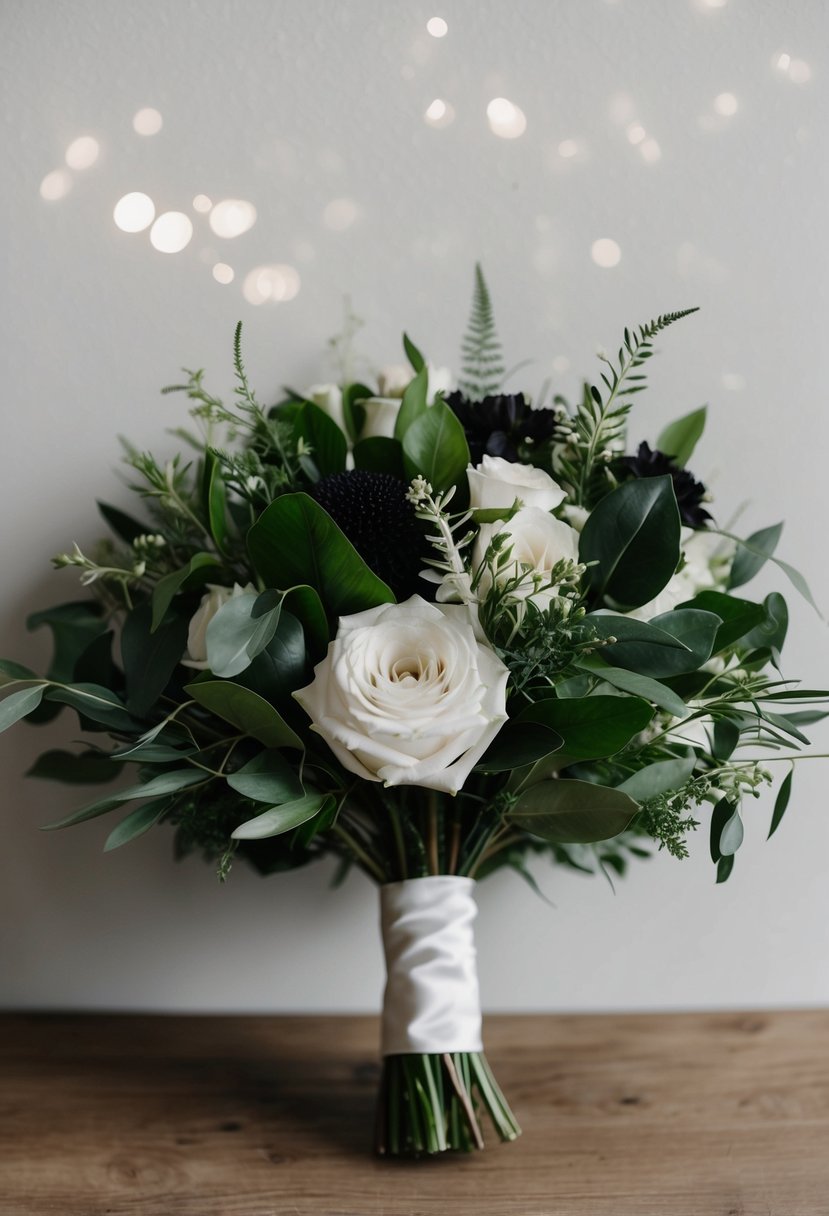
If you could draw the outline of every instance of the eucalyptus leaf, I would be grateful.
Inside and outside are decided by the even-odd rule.
[[[774,553],[785,525],[781,522],[755,532],[744,540],[734,537],[729,538],[737,541],[737,549],[731,569],[728,586],[735,588],[750,581]],[[728,532],[721,535],[729,536]]]
[[[678,605],[678,610],[702,610],[714,614],[720,618],[721,624],[717,630],[711,653],[717,653],[746,638],[758,626],[766,620],[767,612],[765,606],[724,593],[712,590],[703,590],[692,599]]]
[[[239,770],[227,776],[227,784],[238,793],[254,801],[261,801],[275,805],[297,800],[303,796],[303,787],[293,767],[289,765],[278,750],[269,749],[260,753]]]
[[[696,756],[692,755],[654,762],[628,778],[617,787],[640,803],[661,794],[679,789],[686,784],[693,774],[696,763]]]
[[[36,673],[22,665],[10,660],[0,660],[0,688],[21,681],[35,680],[38,679]]]
[[[202,503],[205,516],[208,522],[209,531],[219,552],[226,552],[228,540],[227,507],[227,493],[218,456],[212,449],[208,449],[205,454],[202,475]]]
[[[40,704],[44,694],[44,684],[36,684],[13,692],[6,696],[0,703],[0,731],[4,731],[31,712]]]
[[[626,792],[583,781],[556,779],[541,782],[524,791],[506,816],[507,822],[555,844],[590,843],[612,838],[627,828],[639,808],[637,804]]]
[[[40,830],[47,831],[62,829],[104,814],[125,802],[141,798],[152,799],[171,794],[192,786],[205,783],[210,777],[204,771],[191,766],[183,769],[165,771],[147,782],[134,785],[89,805],[52,824],[44,825]]]
[[[536,702],[523,711],[517,719],[517,724],[539,723],[556,732],[563,740],[561,752],[568,762],[612,756],[619,751],[647,726],[653,715],[653,709],[647,702],[636,696],[609,696],[596,695],[577,699],[560,700],[551,698]]]
[[[165,802],[159,807],[155,800],[132,810],[113,830],[108,836],[104,846],[104,851],[111,851],[122,846],[144,834],[162,818],[170,809],[169,804]]]
[[[206,631],[207,662],[212,673],[221,678],[232,678],[246,669],[254,658],[267,647],[277,630],[281,613],[282,597],[278,596],[273,607],[258,616],[253,615],[255,608],[262,597],[255,590],[234,596],[223,604],[209,622]]]
[[[589,515],[580,536],[580,561],[592,564],[586,577],[594,594],[599,600],[607,598],[619,606],[634,608],[645,604],[656,597],[673,576],[680,559],[680,518],[671,476],[640,478],[625,482],[603,498]]]
[[[270,703],[253,691],[228,680],[209,680],[188,685],[185,692],[202,706],[234,726],[245,735],[250,735],[268,747],[287,747],[303,750],[302,741]]]
[[[685,466],[690,458],[704,430],[707,412],[707,407],[703,406],[685,415],[667,426],[659,435],[656,442],[656,449],[672,457],[673,463],[681,467]]]
[[[203,552],[194,555],[184,567],[161,578],[154,588],[152,595],[152,630],[157,629],[166,615],[167,611],[175,596],[180,591],[188,591],[203,587],[210,579],[221,576],[221,568],[213,555]]]
[[[69,705],[73,708],[84,718],[113,730],[137,734],[142,728],[133,716],[129,714],[122,700],[112,691],[96,684],[83,682],[65,686],[48,684],[45,694],[47,700]]]
[[[76,661],[95,638],[106,631],[108,627],[104,619],[102,606],[95,601],[88,600],[62,604],[29,615],[26,622],[28,630],[33,631],[45,625],[51,630],[54,648],[52,660],[47,671],[48,679],[67,684],[73,679]]]
[[[726,797],[722,797],[713,808],[710,829],[710,853],[713,862],[718,863],[723,856],[720,846],[723,830],[737,809],[735,805]]]
[[[588,670],[598,678],[621,690],[649,701],[677,718],[685,718],[689,712],[688,707],[681,697],[669,687],[650,677],[622,668],[616,668],[589,658],[578,662],[577,666]]]
[[[188,621],[183,617],[170,615],[153,631],[152,610],[148,603],[138,604],[127,616],[121,634],[121,653],[126,683],[126,702],[128,710],[140,718],[145,717],[157,703],[181,661],[187,647]]]
[[[792,768],[781,784],[776,797],[770,826],[767,839],[775,833],[781,822],[790,801],[794,769]]]
[[[512,721],[504,725],[476,767],[476,771],[491,773],[507,772],[532,763],[555,752],[562,747],[563,741],[560,735],[546,726],[538,723],[519,723]]]
[[[719,850],[721,857],[732,856],[740,847],[744,838],[744,828],[739,809],[735,807],[732,814],[727,820],[722,828],[719,841]]]
[[[326,801],[326,795],[306,795],[298,799],[271,808],[258,816],[239,825],[231,835],[236,840],[261,839],[278,835],[293,829],[315,816]]]

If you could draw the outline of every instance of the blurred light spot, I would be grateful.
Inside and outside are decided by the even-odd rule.
[[[628,125],[626,133],[628,139],[631,144],[636,145],[642,142],[646,136],[646,131],[642,124],[637,122],[634,122]]]
[[[521,109],[506,98],[500,97],[491,100],[487,107],[487,116],[492,132],[502,138],[509,139],[518,138],[525,132],[527,125],[526,117]]]
[[[579,148],[578,141],[571,139],[567,139],[560,142],[557,150],[560,157],[567,159],[573,158],[578,154]]]
[[[552,366],[554,371],[559,374],[562,374],[568,371],[570,367],[570,362],[569,358],[563,355],[559,355],[554,358],[552,362]]]
[[[633,100],[629,94],[621,92],[612,96],[609,103],[608,112],[610,118],[613,123],[617,125],[623,125],[633,119],[635,108]]]
[[[710,9],[719,9],[725,7],[727,0],[702,0],[703,7]]]
[[[279,264],[257,267],[250,271],[244,280],[243,295],[248,302],[254,305],[259,305],[270,302],[284,302],[295,298],[300,289],[300,277],[297,271],[289,265]]]
[[[52,171],[45,176],[40,185],[39,191],[42,198],[48,201],[56,201],[64,197],[72,187],[72,179],[69,173],[62,169]]]
[[[737,373],[724,373],[722,376],[722,383],[725,388],[730,391],[742,391],[745,387],[746,382],[744,375]]]
[[[212,271],[213,278],[219,283],[225,285],[230,284],[235,277],[235,273],[231,266],[225,263],[220,262],[213,266]]]
[[[193,198],[192,203],[193,209],[200,213],[206,213],[210,211],[212,207],[212,200],[204,194],[198,194]]]
[[[359,208],[351,198],[336,198],[327,204],[323,213],[323,222],[326,227],[334,231],[344,231],[353,225],[359,214]]]
[[[100,145],[94,137],[88,136],[81,136],[73,141],[66,149],[65,160],[68,166],[76,170],[83,170],[90,167],[97,161],[100,151]]]
[[[738,107],[737,99],[734,94],[727,92],[723,92],[716,97],[714,101],[714,108],[717,113],[726,117],[730,117],[737,113]]]
[[[157,110],[151,107],[140,109],[133,117],[133,128],[138,134],[146,136],[151,136],[159,132],[163,125],[163,119],[161,113]]]
[[[435,99],[429,105],[424,114],[425,121],[430,125],[437,128],[448,126],[454,120],[455,114],[454,108],[448,103],[441,99]]]
[[[790,53],[782,52],[774,57],[773,62],[773,67],[787,75],[792,61]]]
[[[209,219],[210,227],[216,235],[228,239],[237,237],[250,229],[256,221],[257,215],[256,209],[253,204],[245,200],[235,199],[225,199],[216,204],[212,209]]]
[[[662,154],[660,146],[655,139],[649,138],[642,143],[640,148],[641,154],[646,163],[651,164],[655,163],[660,159]]]
[[[595,264],[604,268],[611,268],[617,266],[621,259],[621,248],[615,240],[608,238],[600,238],[593,242],[591,249],[591,257]]]
[[[429,34],[436,38],[442,38],[448,33],[448,24],[443,18],[437,17],[432,17],[427,21],[426,28]]]
[[[142,231],[150,225],[155,217],[155,207],[151,197],[141,192],[132,192],[122,197],[116,204],[113,212],[113,216],[116,226],[124,232],[132,233]]]
[[[798,59],[793,59],[790,64],[788,71],[789,78],[796,84],[803,84],[808,82],[811,78],[811,70],[809,66],[805,61]]]
[[[193,232],[192,222],[186,214],[179,212],[165,212],[156,219],[152,226],[150,233],[150,241],[154,248],[161,252],[168,253],[176,253],[184,249],[191,239]]]
[[[298,240],[294,245],[293,250],[294,256],[297,261],[306,263],[314,261],[316,256],[316,251],[312,243],[306,240]]]

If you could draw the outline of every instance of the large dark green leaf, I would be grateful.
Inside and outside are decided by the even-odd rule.
[[[677,609],[654,618],[646,623],[608,614],[591,614],[584,621],[601,636],[618,638],[617,642],[602,648],[601,657],[616,666],[659,679],[695,671],[710,657],[720,618],[711,613],[695,610]]]
[[[622,484],[601,500],[588,517],[580,537],[580,561],[593,563],[587,577],[594,594],[599,599],[607,597],[617,605],[629,608],[641,606],[656,597],[674,574],[680,559],[680,518],[671,477],[667,476],[634,479]]]
[[[228,785],[238,793],[252,800],[277,805],[299,799],[303,794],[303,788],[294,768],[289,764],[278,750],[269,749],[260,753],[239,770],[226,778]]]
[[[784,526],[781,522],[755,532],[744,540],[737,540],[737,549],[730,573],[729,586],[734,588],[749,582],[759,571],[765,563],[773,554],[779,541]]]
[[[222,605],[207,625],[206,636],[207,659],[210,671],[222,678],[232,678],[244,671],[255,657],[267,647],[277,630],[282,610],[282,596],[278,594],[270,607],[256,615],[254,610],[263,598],[256,590],[235,596]],[[273,593],[266,593],[271,601]]]
[[[696,595],[693,599],[678,605],[679,610],[697,609],[712,613],[719,617],[722,623],[717,630],[711,653],[717,653],[742,639],[766,619],[767,613],[762,605],[713,590],[705,590]]]
[[[78,601],[59,605],[30,615],[27,619],[27,628],[34,631],[45,624],[52,632],[54,652],[47,674],[48,678],[60,682],[72,681],[76,661],[97,636],[108,630],[101,605],[94,601]]]
[[[152,611],[148,602],[137,606],[127,615],[121,635],[121,653],[126,683],[126,702],[128,711],[140,718],[145,717],[156,704],[184,655],[187,642],[188,622],[185,618],[169,615],[153,632],[152,625]]]
[[[297,827],[317,814],[329,800],[335,801],[324,795],[305,795],[298,799],[272,808],[238,826],[231,835],[236,839],[262,839],[278,835]]]
[[[184,567],[161,578],[153,590],[152,599],[153,612],[152,619],[152,630],[157,629],[165,615],[175,595],[180,591],[189,591],[202,587],[213,578],[220,575],[221,569],[215,557],[209,553],[201,552],[194,555]]]
[[[0,689],[8,684],[15,683],[22,680],[30,680],[37,679],[36,673],[24,666],[11,660],[0,660]]]
[[[404,463],[407,479],[422,475],[436,492],[447,490],[463,479],[470,460],[469,450],[464,430],[454,413],[442,400],[438,399],[435,403],[420,414],[406,431],[402,439]]]
[[[56,781],[65,784],[102,784],[115,779],[123,770],[123,765],[114,760],[106,753],[91,750],[80,753],[73,753],[65,750],[53,749],[41,754],[27,773],[27,776]]]
[[[618,788],[640,803],[666,792],[679,789],[689,780],[693,773],[696,763],[696,756],[692,755],[659,761],[646,766],[620,784]]]
[[[428,370],[424,364],[415,375],[405,390],[395,423],[394,438],[402,442],[405,433],[414,422],[427,408],[428,376]]]
[[[353,450],[355,469],[387,473],[405,481],[405,475],[402,445],[397,439],[380,436],[365,439],[356,443]]]
[[[285,712],[298,709],[297,703],[290,697],[293,692],[309,683],[310,673],[303,630],[297,618],[283,609],[280,615],[278,626],[275,634],[265,649],[255,657],[248,668],[236,677],[236,681],[258,693]]]
[[[707,407],[703,406],[693,411],[670,424],[659,434],[656,443],[656,449],[670,456],[674,463],[680,467],[687,464],[705,427]]]
[[[710,853],[713,862],[718,863],[723,856],[720,846],[723,831],[737,810],[736,805],[723,796],[717,803],[713,809],[710,828]]]
[[[209,680],[188,685],[186,689],[187,694],[205,708],[238,728],[243,734],[251,736],[270,748],[283,747],[302,749],[304,744],[271,704],[252,690],[227,680]]]
[[[711,657],[718,631],[721,625],[721,619],[714,613],[697,609],[676,609],[670,612],[654,617],[650,623],[675,637],[687,647],[690,654],[686,655],[682,652],[666,652],[665,659],[672,667],[661,675],[677,675],[696,670]]]
[[[747,647],[759,649],[767,648],[778,655],[782,648],[787,634],[789,617],[787,604],[783,596],[777,592],[772,592],[763,600],[764,620],[744,637],[744,643]]]
[[[98,500],[97,505],[100,513],[116,536],[130,545],[140,536],[152,532],[153,528],[136,520],[131,516],[117,508]]]
[[[554,731],[539,723],[513,721],[505,724],[476,767],[477,771],[493,773],[505,772],[531,764],[557,751],[563,744],[562,738]]]
[[[622,791],[583,781],[557,779],[540,782],[522,793],[507,816],[509,822],[536,836],[557,844],[596,842],[612,838],[627,828],[638,809],[637,803],[628,795]]]
[[[596,695],[575,700],[550,698],[535,703],[522,712],[517,720],[518,724],[539,723],[556,732],[562,739],[561,756],[569,762],[607,757],[616,754],[647,726],[653,715],[653,709],[647,702],[636,696],[608,696]]]
[[[306,583],[319,594],[331,625],[335,628],[338,617],[394,601],[391,589],[376,576],[325,510],[305,493],[285,494],[272,502],[248,533],[248,549],[255,568],[267,586],[285,591]],[[301,613],[292,605],[292,610],[302,619]]]
[[[294,425],[295,436],[303,440],[310,455],[322,477],[341,472],[345,469],[348,446],[345,435],[336,422],[314,403],[306,401],[297,413]]]
[[[45,695],[48,700],[68,705],[77,710],[82,720],[87,719],[115,731],[131,733],[139,733],[142,727],[128,712],[122,700],[113,692],[105,687],[90,683],[80,682],[70,686],[48,686]]]

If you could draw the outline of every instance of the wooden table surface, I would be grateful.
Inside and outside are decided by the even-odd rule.
[[[783,1013],[492,1017],[485,1024],[489,1058],[525,1130],[513,1145],[490,1144],[482,1154],[411,1163],[374,1159],[371,1150],[378,1025],[374,1018],[15,1015],[0,1016],[0,1213],[4,1216],[307,1216],[468,1216],[826,1216],[829,1212],[829,1011]]]

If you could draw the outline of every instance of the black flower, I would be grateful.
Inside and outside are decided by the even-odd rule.
[[[653,477],[667,474],[671,476],[682,522],[691,528],[702,528],[712,517],[701,505],[706,494],[706,487],[694,478],[689,471],[675,464],[670,456],[658,450],[651,449],[647,442],[642,442],[639,447],[636,455],[622,457],[616,463],[615,470],[620,479],[631,478]]]
[[[419,578],[428,546],[424,536],[425,526],[415,515],[414,506],[406,499],[407,485],[393,475],[362,470],[353,470],[326,476],[308,491],[334,520],[369,566],[392,590],[399,602],[417,593],[428,597],[428,584]]]
[[[456,390],[446,396],[445,400],[463,426],[469,446],[472,463],[478,465],[484,455],[499,457],[517,463],[520,458],[519,447],[523,444],[539,444],[552,438],[557,422],[557,413],[550,409],[533,409],[521,393],[488,396],[479,401],[472,401]]]

